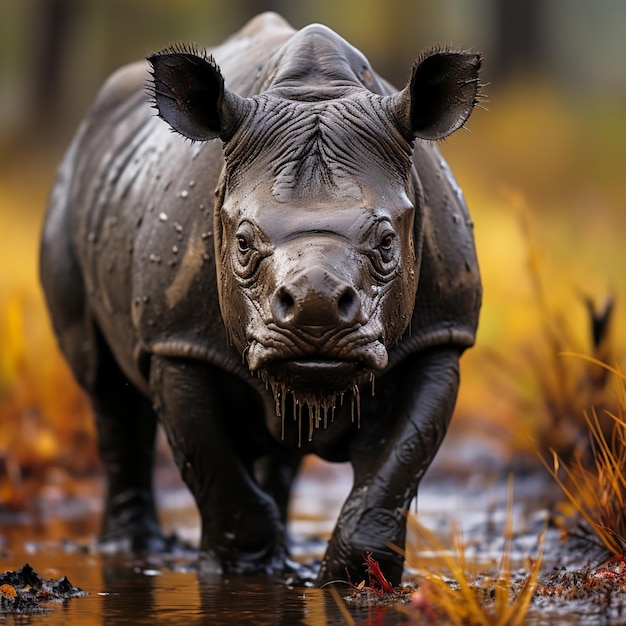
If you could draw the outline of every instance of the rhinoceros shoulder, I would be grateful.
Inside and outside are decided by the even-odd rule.
[[[445,160],[435,144],[421,142],[416,145],[414,160],[424,195],[424,231],[422,260],[416,302],[410,325],[402,341],[390,352],[390,366],[401,361],[406,355],[435,346],[445,345],[456,346],[462,350],[474,344],[482,296],[482,290],[473,234],[473,225],[460,187]]]

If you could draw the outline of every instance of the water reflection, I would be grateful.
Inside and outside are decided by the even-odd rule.
[[[43,509],[28,513],[28,520],[0,516],[0,571],[17,569],[27,562],[44,578],[68,577],[72,584],[88,592],[89,596],[54,605],[48,616],[8,617],[8,623],[41,625],[50,626],[73,624],[87,625],[158,624],[184,626],[198,624],[234,625],[238,624],[328,625],[345,623],[338,606],[328,592],[304,587],[289,587],[267,577],[233,578],[196,574],[193,554],[138,560],[130,557],[102,554],[93,549],[100,523],[100,512],[77,515],[63,515],[61,510]],[[315,482],[309,475],[301,480],[294,501],[294,510],[298,512],[292,532],[299,538],[297,549],[298,558],[311,559],[320,557],[345,492],[349,487],[349,475],[338,479],[336,472],[331,479],[322,472]],[[162,518],[164,530],[194,544],[199,536],[198,514],[187,492],[173,491],[162,500]]]
[[[224,579],[218,576],[199,576],[192,569],[191,557],[177,562],[138,561],[127,558],[85,553],[80,551],[65,552],[59,545],[40,544],[38,550],[27,552],[12,542],[7,553],[0,556],[0,570],[16,569],[27,560],[41,576],[53,578],[67,575],[71,582],[89,593],[86,597],[69,600],[61,604],[51,605],[52,611],[44,616],[9,616],[3,620],[10,624],[52,626],[72,624],[112,626],[131,624],[140,626],[146,624],[186,626],[207,624],[230,626],[246,624],[257,626],[332,626],[346,623],[339,606],[329,591],[306,587],[291,587],[267,577],[236,577]],[[355,623],[361,625],[396,625],[407,619],[392,609],[366,608],[350,609]],[[341,595],[349,595],[349,588],[339,589]]]
[[[204,579],[199,582],[199,590],[201,601],[202,615],[207,619],[207,623],[239,624],[248,623],[261,626],[303,624],[306,613],[306,593],[313,590],[291,589],[283,585],[269,582],[262,578],[243,578],[239,577],[222,581],[216,578],[209,580]]]

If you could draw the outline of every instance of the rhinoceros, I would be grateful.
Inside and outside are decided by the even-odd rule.
[[[105,83],[67,151],[51,193],[41,246],[41,278],[59,345],[93,408],[108,485],[101,539],[119,548],[161,550],[165,541],[157,523],[151,477],[156,423],[162,424],[181,473],[198,506],[201,520],[200,560],[205,570],[232,574],[287,571],[292,566],[285,532],[290,489],[302,458],[310,453],[332,462],[350,462],[355,478],[320,566],[317,582],[362,577],[363,553],[370,553],[393,584],[401,579],[404,558],[391,546],[404,546],[407,511],[448,427],[459,386],[459,356],[474,342],[482,293],[470,219],[460,188],[434,143],[463,126],[479,98],[479,53],[439,47],[419,55],[406,86],[399,92],[376,74],[363,54],[326,26],[314,24],[297,31],[276,14],[262,14],[212,51],[180,44],[120,70]]]

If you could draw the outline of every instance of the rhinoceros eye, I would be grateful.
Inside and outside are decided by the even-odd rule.
[[[392,233],[386,233],[383,237],[379,245],[379,249],[386,251],[391,251],[392,245],[395,235]]]
[[[242,261],[247,257],[253,247],[253,244],[255,233],[253,226],[245,220],[239,227],[235,235],[235,241],[238,253]]]
[[[396,234],[388,220],[384,219],[377,222],[370,231],[371,248],[368,254],[375,279],[385,282],[391,278],[394,274],[398,261],[399,248]]]
[[[245,221],[241,223],[234,236],[232,260],[235,273],[241,278],[245,280],[251,279],[256,272],[260,262],[269,252],[267,244],[260,230],[248,221]]]
[[[388,263],[392,260],[393,256],[393,245],[395,237],[395,233],[388,231],[383,233],[382,237],[378,246],[378,251],[380,252],[382,259],[384,263]]]
[[[247,253],[250,249],[250,244],[247,238],[243,235],[237,235],[237,244],[239,252],[243,253],[243,254]]]

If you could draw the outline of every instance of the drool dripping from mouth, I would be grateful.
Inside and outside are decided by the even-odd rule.
[[[274,400],[276,416],[281,419],[281,440],[285,439],[285,421],[288,398],[290,394],[293,408],[293,419],[298,422],[298,447],[302,446],[302,425],[303,411],[308,415],[308,441],[312,441],[314,431],[321,428],[325,430],[334,420],[336,406],[343,406],[345,393],[351,393],[351,420],[360,429],[361,409],[361,391],[358,384],[354,384],[347,390],[322,394],[316,394],[309,392],[296,391],[288,387],[285,383],[273,380],[263,371],[261,378],[265,384],[267,390],[271,390]],[[369,381],[371,385],[371,396],[375,395],[375,377],[374,372],[369,372]]]

